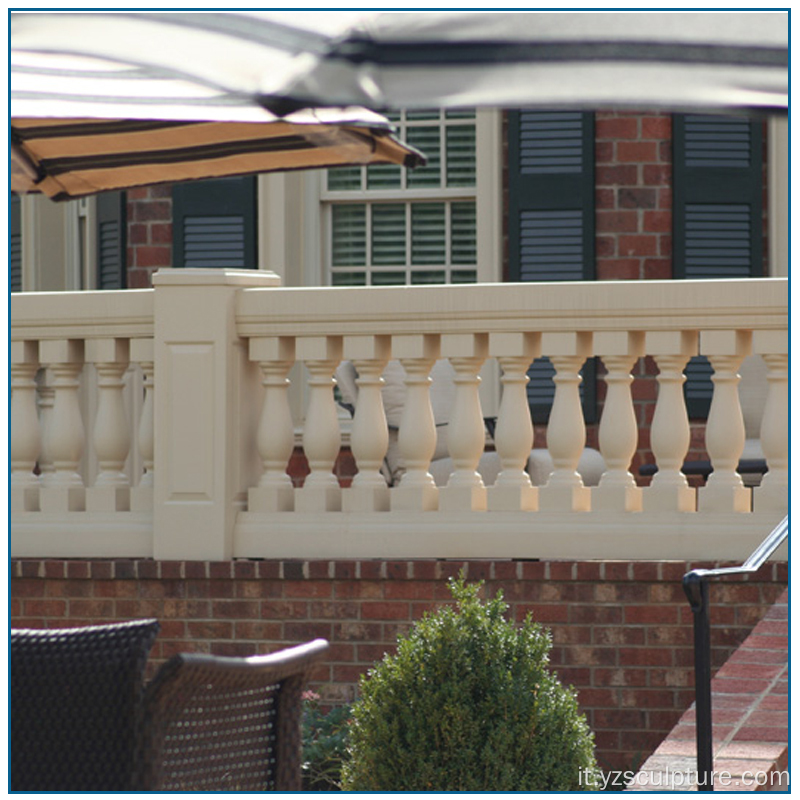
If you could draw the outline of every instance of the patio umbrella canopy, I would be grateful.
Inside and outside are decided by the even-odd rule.
[[[180,25],[172,25],[173,46],[140,36],[138,15],[111,15],[115,24],[108,30],[94,26],[106,15],[12,15],[10,126],[10,189],[17,192],[40,191],[55,199],[69,199],[108,190],[161,183],[266,172],[357,164],[394,163],[413,168],[425,162],[423,155],[394,138],[389,120],[367,109],[352,107],[301,110],[281,118],[265,109],[249,94],[213,85],[192,75],[215,49],[208,41],[182,42]],[[169,66],[140,65],[111,58],[86,56],[92,45],[69,33],[75,17],[111,51],[125,52],[125,42],[136,37],[138,51],[163,53]],[[47,31],[53,23],[59,36],[67,34],[63,44],[25,44],[27,25]],[[229,53],[235,64],[247,64],[248,53]],[[182,70],[170,59],[176,50],[184,61]]]
[[[18,51],[57,54],[75,53],[109,59],[149,73],[185,78],[231,97],[258,103],[282,116],[300,107],[359,105],[375,109],[482,107],[629,107],[683,110],[786,109],[788,100],[788,14],[784,12],[440,12],[334,12],[294,10],[289,12],[24,14],[12,15],[11,42]]]

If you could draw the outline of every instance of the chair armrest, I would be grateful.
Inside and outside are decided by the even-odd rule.
[[[196,654],[178,654],[164,664],[146,690],[140,738],[139,762],[139,789],[151,791],[296,791],[301,789],[302,742],[301,737],[302,691],[312,669],[328,649],[327,641],[316,640],[307,644],[266,655],[238,658]]]

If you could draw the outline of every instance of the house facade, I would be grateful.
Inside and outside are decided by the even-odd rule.
[[[31,196],[12,202],[12,308],[12,619],[16,625],[55,626],[148,615],[163,620],[157,659],[187,648],[240,655],[322,635],[334,645],[316,683],[331,703],[353,699],[358,679],[425,610],[447,600],[446,580],[460,572],[504,592],[519,620],[528,612],[554,631],[553,665],[579,692],[606,768],[629,769],[657,746],[691,700],[691,614],[678,584],[693,565],[744,560],[788,506],[788,144],[786,123],[610,111],[595,114],[477,111],[399,114],[400,135],[429,155],[428,167],[406,175],[392,166],[266,175],[204,184],[150,187],[59,206]],[[749,580],[714,590],[715,664],[720,665],[783,590],[789,575],[780,559]],[[389,359],[400,360],[407,374],[407,414],[399,425],[410,470],[390,491],[377,472],[386,449],[379,378]],[[449,438],[454,468],[448,487],[433,487],[425,475],[437,442],[426,376],[445,357],[456,373]],[[737,470],[749,433],[736,375],[747,358],[763,366],[755,435],[770,470],[759,486],[744,485]],[[332,374],[343,359],[358,366],[361,410],[353,419],[332,401]],[[597,487],[574,480],[575,466],[585,444],[600,451],[608,468]],[[554,459],[549,485],[530,486],[522,471],[532,441]],[[494,447],[507,476],[499,487],[473,479],[479,458]],[[700,486],[688,485],[679,472],[685,459],[710,459],[717,477]],[[481,417],[497,417],[495,440],[487,445]],[[639,473],[645,463],[659,466],[656,479]]]

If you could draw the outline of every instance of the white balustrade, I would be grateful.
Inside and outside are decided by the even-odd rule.
[[[705,431],[705,442],[713,470],[705,486],[700,488],[698,495],[699,510],[747,512],[751,511],[751,490],[744,486],[737,469],[744,447],[746,435],[738,388],[740,378],[738,371],[745,356],[751,352],[751,333],[743,331],[715,331],[701,334],[701,349],[708,357],[714,371],[712,377],[714,388]]]
[[[400,360],[406,374],[407,395],[401,418],[398,440],[399,453],[405,464],[405,471],[398,486],[391,492],[391,510],[396,511],[429,511],[438,509],[439,493],[429,469],[436,446],[436,426],[430,398],[430,371],[440,355],[440,337],[435,335],[406,335],[393,337],[393,355]]]
[[[129,366],[129,341],[122,339],[91,339],[86,342],[86,363],[94,363],[97,376],[97,408],[92,439],[98,462],[98,473],[93,486],[86,490],[87,511],[124,511],[130,508],[129,478],[123,471],[130,447],[130,428],[124,405],[123,391],[125,387],[123,376]]]
[[[288,397],[289,380],[287,376],[295,360],[295,341],[291,338],[276,337],[272,338],[252,338],[249,343],[249,358],[258,363],[262,374],[262,384],[264,388],[264,399],[257,434],[258,449],[263,465],[263,472],[257,487],[250,488],[248,494],[248,508],[252,511],[292,511],[294,507],[294,491],[292,481],[286,470],[294,445],[293,423]]]
[[[546,485],[539,490],[539,508],[545,510],[575,512],[591,510],[591,490],[584,485],[577,468],[586,440],[586,432],[579,388],[582,379],[579,372],[588,357],[592,356],[592,337],[589,332],[544,334],[542,344],[543,355],[548,355],[556,371],[554,378],[555,393],[547,428],[547,446],[553,461],[554,468]]]
[[[45,430],[46,448],[53,465],[53,472],[42,488],[40,495],[41,510],[49,512],[82,511],[85,505],[85,495],[84,482],[78,470],[84,447],[84,428],[78,396],[80,374],[83,368],[84,354],[84,342],[79,340],[48,340],[40,343],[40,357],[52,377],[53,407]]]
[[[35,377],[39,367],[37,343],[32,341],[12,342],[9,349],[10,366],[9,442],[10,490],[10,511],[15,512],[38,511],[40,477],[34,473],[41,446],[41,439],[36,404],[36,384]]]
[[[318,558],[731,558],[744,557],[789,505],[787,282],[774,280],[418,287],[340,290],[279,288],[275,277],[257,271],[166,270],[151,290],[12,297],[10,362],[10,474],[12,555],[223,559],[233,557]],[[703,431],[713,471],[704,487],[691,488],[681,470],[692,441],[683,390],[685,364],[698,353],[708,357],[714,370],[712,409]],[[737,471],[744,440],[738,368],[751,351],[766,362],[766,397],[760,434],[768,471],[756,489],[745,488]],[[544,485],[532,486],[526,467],[535,436],[526,393],[529,366],[539,356],[549,357],[555,369],[555,392],[545,438],[553,469]],[[577,469],[588,440],[580,394],[580,368],[591,358],[603,359],[606,389],[596,434],[606,467],[598,485],[585,486]],[[447,483],[438,489],[430,472],[438,437],[430,394],[432,366],[441,358],[449,359],[455,385],[446,436],[452,467]],[[347,441],[358,468],[351,486],[342,488],[334,471],[343,441],[332,376],[343,358],[356,366],[358,397]],[[402,464],[400,484],[388,487],[382,468],[389,444],[382,375],[391,358],[405,370],[405,398],[396,444]],[[486,446],[480,377],[492,374],[496,360],[501,390],[493,440]],[[631,473],[635,452],[650,446],[658,469],[647,487]],[[658,382],[650,429],[643,426],[645,408],[633,405],[643,379]],[[300,443],[311,469],[302,487],[294,488],[289,465]],[[634,366],[650,356],[659,373],[634,380]],[[483,463],[496,464],[496,481],[482,478]],[[122,388],[132,373],[139,399]]]
[[[630,373],[636,361],[644,355],[644,332],[629,333],[623,332],[604,332],[596,335],[594,344],[602,359],[607,371],[605,379],[607,390],[603,412],[598,432],[600,449],[607,467],[596,490],[592,494],[592,506],[594,510],[629,511],[642,511],[642,493],[629,469],[638,444],[638,426],[631,391],[633,377]]]
[[[332,375],[342,359],[342,338],[337,336],[300,338],[297,342],[297,358],[303,361],[309,373],[309,400],[303,434],[303,447],[311,470],[302,488],[296,491],[295,510],[307,512],[314,511],[335,511],[341,509],[341,490],[337,479],[332,471],[341,447],[341,437],[338,414],[333,391],[336,382]]]
[[[130,340],[130,357],[132,362],[139,364],[142,375],[143,400],[138,425],[136,429],[136,441],[142,462],[143,471],[138,480],[131,488],[130,493],[131,511],[152,511],[153,503],[154,471],[154,346],[152,338],[139,338]]]
[[[683,391],[683,385],[686,379],[683,371],[690,358],[697,353],[698,340],[697,331],[669,332],[650,332],[646,333],[646,350],[653,355],[659,370],[657,378],[658,394],[655,410],[650,429],[650,444],[659,468],[643,498],[644,511],[671,511],[692,512],[696,510],[696,492],[689,485],[681,469],[690,446],[691,432]]]
[[[534,430],[530,412],[526,388],[529,381],[527,372],[532,362],[541,355],[541,337],[538,333],[491,333],[489,343],[490,355],[496,356],[503,372],[501,380],[503,390],[494,435],[495,446],[501,463],[501,470],[494,485],[488,488],[488,509],[498,511],[534,511],[538,509],[538,488],[531,485],[530,477],[525,469],[534,440]]]
[[[358,469],[351,486],[343,492],[342,503],[344,512],[375,511],[389,511],[389,488],[380,470],[387,452],[389,441],[388,427],[381,392],[384,382],[381,376],[391,356],[391,338],[385,335],[344,337],[344,357],[352,361],[358,374],[356,381],[358,389],[358,398],[353,419],[350,444]]]
[[[480,458],[484,451],[486,436],[478,389],[481,380],[478,374],[488,354],[488,334],[448,334],[441,337],[441,345],[454,370],[455,400],[448,426],[448,450],[453,463],[453,471],[446,486],[439,491],[439,508],[444,511],[469,510],[474,511],[487,510],[486,488],[477,469]]]

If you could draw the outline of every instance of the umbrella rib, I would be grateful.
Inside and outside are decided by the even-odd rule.
[[[427,66],[447,64],[462,65],[476,65],[494,63],[579,62],[589,63],[593,61],[704,63],[735,66],[787,67],[788,63],[788,50],[780,47],[751,47],[653,42],[589,42],[486,42],[476,41],[454,42],[382,42],[361,38],[349,38],[329,54],[328,59],[344,61],[355,64],[372,63],[379,66]]]

